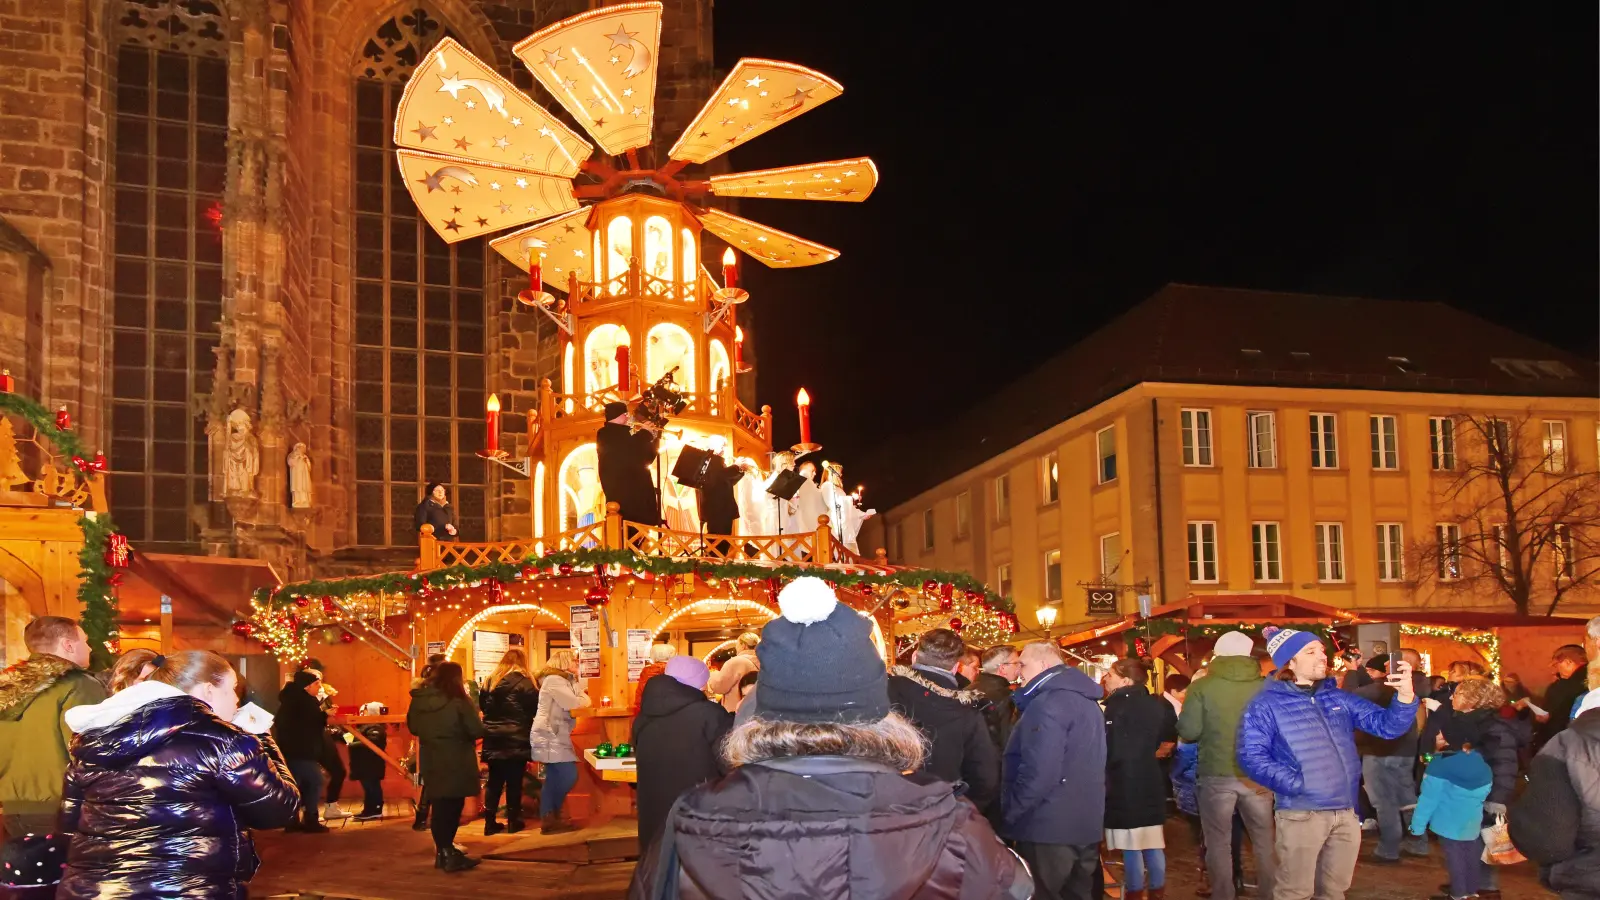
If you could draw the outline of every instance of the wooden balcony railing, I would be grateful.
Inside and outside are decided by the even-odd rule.
[[[579,280],[574,272],[569,275],[567,289],[571,304],[579,306],[637,297],[648,299],[692,303],[708,308],[716,285],[702,265],[697,279],[691,283],[670,279],[664,279],[643,272],[638,262],[633,260],[628,270],[607,279],[590,282]]]
[[[764,405],[759,413],[747,409],[735,398],[732,386],[728,384],[713,392],[685,392],[686,405],[683,416],[731,420],[733,425],[758,443],[769,443],[772,431],[771,407]],[[634,393],[611,386],[592,392],[579,394],[557,393],[547,378],[542,384],[537,414],[541,429],[548,429],[557,419],[581,414],[596,415],[601,413],[606,403],[626,401]]]

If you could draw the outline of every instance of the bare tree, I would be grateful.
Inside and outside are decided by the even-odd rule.
[[[1441,511],[1436,529],[1411,545],[1413,583],[1462,594],[1510,599],[1519,614],[1531,614],[1538,604],[1549,616],[1569,594],[1600,584],[1600,472],[1574,465],[1564,422],[1548,425],[1545,420],[1527,414],[1514,416],[1461,416],[1453,419],[1453,431],[1431,434],[1434,467],[1455,472],[1436,500]]]

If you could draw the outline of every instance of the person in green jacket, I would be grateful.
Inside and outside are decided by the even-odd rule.
[[[1264,680],[1253,654],[1253,639],[1235,630],[1218,638],[1206,677],[1190,684],[1178,722],[1178,734],[1184,741],[1198,742],[1197,794],[1206,850],[1206,868],[1209,875],[1213,900],[1234,900],[1237,890],[1233,876],[1233,816],[1239,812],[1255,852],[1259,896],[1271,896],[1275,870],[1272,792],[1248,779],[1237,762],[1236,739],[1244,708],[1259,691]]]
[[[85,670],[91,656],[87,636],[75,621],[63,617],[45,616],[35,619],[26,626],[23,640],[31,656],[0,673],[0,802],[4,808],[4,822],[7,838],[19,838],[30,833],[54,831],[57,823],[72,734],[63,721],[63,714],[72,707],[102,703],[108,696],[103,684]]]
[[[468,857],[453,846],[466,798],[478,796],[480,786],[475,742],[486,734],[477,705],[468,695],[464,685],[462,667],[455,662],[444,662],[435,668],[425,683],[411,691],[411,703],[407,713],[407,727],[419,743],[419,767],[432,809],[431,829],[436,848],[436,867],[449,872],[463,871],[477,866],[479,861]]]

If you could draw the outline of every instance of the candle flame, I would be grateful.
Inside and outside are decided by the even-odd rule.
[[[734,250],[730,247],[725,250],[722,259],[723,266],[732,266],[736,264],[737,258]]]
[[[736,326],[735,333],[735,338],[736,342],[742,342],[744,339],[742,329],[740,326]]]
[[[491,394],[488,399],[486,405],[487,411],[492,412],[499,412],[501,408],[497,394]]]
[[[797,395],[797,406],[809,406],[811,401],[809,395],[806,390],[802,386]]]

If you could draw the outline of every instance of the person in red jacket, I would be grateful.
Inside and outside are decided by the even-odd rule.
[[[633,704],[633,709],[636,715],[641,706],[646,684],[653,678],[664,673],[666,662],[676,656],[677,652],[675,647],[669,644],[653,644],[650,650],[651,661],[642,668],[637,684]]]

